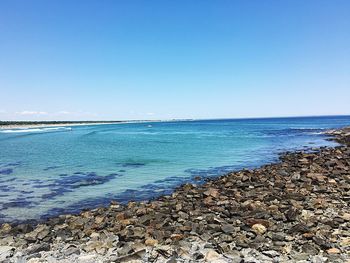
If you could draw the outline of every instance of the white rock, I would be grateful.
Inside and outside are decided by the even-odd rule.
[[[281,255],[276,251],[272,250],[267,250],[269,251],[263,251],[262,253],[265,255],[274,258],[272,257],[277,257]]]
[[[10,246],[0,246],[0,262],[5,261],[5,259],[11,257],[14,253],[15,248]]]
[[[220,258],[220,254],[218,254],[215,250],[212,249],[208,250],[208,251],[205,256],[205,260],[208,262],[211,262]]]
[[[78,257],[78,261],[81,262],[93,262],[95,260],[96,256],[95,254],[89,254],[87,255],[83,255]]]

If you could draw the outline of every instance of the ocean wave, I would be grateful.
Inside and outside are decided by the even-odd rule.
[[[52,127],[48,128],[31,128],[17,129],[1,130],[0,133],[41,133],[45,132],[60,131],[65,131],[72,130],[72,128],[68,127]]]
[[[295,128],[297,127],[290,127],[292,128],[278,129],[268,130],[262,131],[262,134],[270,136],[287,136],[306,135],[320,135],[324,133],[326,129],[324,128],[317,128],[305,127],[301,127]]]

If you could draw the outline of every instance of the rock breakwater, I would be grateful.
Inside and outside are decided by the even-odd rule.
[[[342,129],[327,132],[342,145],[332,148],[321,148],[310,151],[288,153],[282,154],[279,163],[268,165],[252,170],[244,170],[230,173],[200,185],[186,184],[178,188],[169,196],[164,196],[150,202],[129,202],[126,206],[114,202],[108,207],[84,211],[77,215],[64,215],[50,219],[38,225],[22,224],[17,225],[3,224],[0,230],[0,262],[167,262],[235,262],[239,263],[268,262],[350,262],[350,129]]]

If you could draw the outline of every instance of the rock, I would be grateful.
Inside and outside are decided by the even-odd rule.
[[[146,239],[145,241],[145,245],[148,246],[156,246],[158,244],[158,240],[153,239],[149,238],[151,239]]]
[[[106,217],[101,216],[97,216],[95,219],[95,223],[99,225],[100,224],[102,224],[105,218]]]
[[[100,234],[95,232],[93,232],[93,234],[92,232],[90,236],[91,240],[95,240],[95,241],[100,239]]]
[[[292,227],[288,230],[288,233],[305,233],[309,232],[309,227],[306,225],[302,223],[299,223]]]
[[[176,204],[175,208],[178,212],[179,211],[182,209],[182,204],[178,203],[180,204]]]
[[[29,263],[41,263],[42,262],[40,258],[31,258],[26,262]]]
[[[10,246],[0,246],[0,262],[3,262],[8,258],[12,257],[14,254],[15,248]]]
[[[95,252],[100,251],[104,250],[104,247],[105,249],[103,242],[99,241],[91,241],[87,242],[84,248],[84,249],[86,252],[97,251]]]
[[[298,209],[297,209],[293,207],[292,207],[287,211],[286,216],[287,220],[290,221],[295,221],[299,213]]]
[[[249,218],[251,219],[247,219],[245,222],[247,225],[252,226],[255,224],[260,224],[266,227],[267,229],[270,225],[270,224],[268,220],[261,219]]]
[[[31,241],[36,241],[37,239],[42,240],[49,235],[50,231],[49,227],[45,225],[38,225],[33,231],[26,234],[25,235],[25,239]]]
[[[320,255],[315,255],[317,256],[312,256],[310,259],[311,263],[323,263],[328,262],[328,258],[324,257]]]
[[[11,225],[7,223],[4,223],[1,227],[0,231],[0,235],[5,235],[10,233],[12,229]]]
[[[210,250],[209,249],[205,255],[205,261],[208,262],[212,262],[219,259],[220,258],[220,254],[218,254],[215,250],[211,249]]]
[[[131,225],[133,223],[132,220],[128,219],[124,219],[119,221],[121,225],[128,226],[126,225]]]
[[[213,188],[209,188],[208,190],[203,193],[204,195],[209,196],[216,198],[218,197],[219,193],[219,191],[217,189]]]
[[[272,258],[280,256],[280,255],[277,251],[271,250],[267,250],[269,251],[263,251],[262,253],[267,256],[269,257],[273,257]]]
[[[323,263],[328,262],[328,258],[326,257],[324,257],[320,255],[315,255],[317,256],[312,256],[310,260],[311,260],[311,263]]]
[[[331,248],[327,250],[327,253],[330,254],[340,254],[341,252],[339,249],[335,248]]]
[[[350,221],[350,213],[345,213],[340,217],[347,221]]]
[[[319,253],[319,249],[317,249],[314,245],[310,244],[306,243],[308,244],[304,244],[302,247],[302,251],[305,253],[306,253],[310,255],[315,255]]]
[[[78,257],[78,262],[81,263],[79,262],[83,263],[84,261],[84,263],[89,262],[94,262],[96,261],[92,261],[96,258],[96,255],[92,254],[88,255],[83,255]]]
[[[68,245],[63,249],[65,256],[78,255],[80,254],[80,249],[74,245]]]
[[[76,217],[72,218],[72,219],[70,223],[70,227],[73,229],[82,229],[86,223],[86,219],[84,218],[79,217]]]
[[[267,230],[265,226],[261,224],[254,224],[252,227],[252,229],[256,234],[263,235],[266,231]]]
[[[23,233],[27,233],[33,230],[33,227],[31,225],[27,224],[20,224],[15,227],[15,228],[17,232]]]
[[[285,239],[285,234],[283,233],[272,233],[271,238],[273,241],[284,241]]]
[[[204,253],[202,253],[198,251],[199,252],[195,252],[193,255],[194,260],[195,260],[197,261],[202,259],[206,256],[202,254]]]
[[[133,229],[133,236],[139,238],[140,238],[144,237],[145,233],[145,229],[141,227],[136,227],[134,228]]]
[[[225,224],[221,226],[221,230],[226,233],[229,233],[230,234],[235,232],[235,227],[233,225],[227,224]]]
[[[183,239],[184,236],[181,234],[172,234],[170,237],[171,239],[177,241]]]
[[[350,237],[346,238],[344,238],[340,241],[340,245],[343,247],[350,247]]]
[[[43,251],[49,251],[50,249],[50,245],[47,243],[40,243],[38,244],[34,244],[29,246],[26,250],[27,251],[25,251],[27,255],[33,254]]]

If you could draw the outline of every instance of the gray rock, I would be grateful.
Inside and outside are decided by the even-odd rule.
[[[25,251],[26,254],[29,255],[37,253],[43,251],[49,251],[50,249],[50,245],[47,243],[41,243],[37,244],[34,244],[29,246]]]
[[[235,232],[235,227],[233,225],[227,224],[225,224],[221,226],[221,230],[226,233],[231,234]]]
[[[262,253],[267,256],[272,257],[270,258],[279,257],[280,255],[280,253],[276,252],[278,251],[272,250],[266,250],[268,251],[263,251]]]

